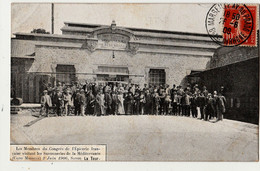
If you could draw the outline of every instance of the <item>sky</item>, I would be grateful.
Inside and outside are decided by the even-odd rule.
[[[75,4],[54,4],[54,34],[62,34],[60,29],[64,26],[64,22],[75,22],[93,24],[99,24],[110,25],[113,19],[116,21],[117,26],[164,30],[185,32],[198,33],[207,33],[205,26],[205,19],[208,11],[213,4]],[[11,9],[11,30],[12,34],[18,32],[24,32],[29,33],[35,28],[43,28],[47,31],[51,32],[51,4],[45,3],[31,4],[33,3],[13,3]]]

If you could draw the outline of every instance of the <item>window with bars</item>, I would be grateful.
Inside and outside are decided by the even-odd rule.
[[[56,81],[59,82],[63,82],[69,84],[73,81],[75,81],[76,80],[75,69],[74,65],[57,65],[56,70]]]
[[[156,85],[164,85],[165,83],[165,70],[163,69],[150,69],[149,74],[149,84]]]

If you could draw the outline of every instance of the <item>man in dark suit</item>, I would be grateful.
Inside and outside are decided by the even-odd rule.
[[[226,109],[225,107],[226,103],[226,98],[220,93],[218,96],[216,103],[217,117],[217,121],[223,120],[223,113],[225,113]]]
[[[153,99],[152,95],[149,90],[148,88],[145,93],[145,97],[146,101],[145,106],[145,114],[152,114],[152,107],[153,109],[152,103]]]
[[[91,89],[90,89],[87,95],[86,100],[86,110],[87,112],[85,113],[93,115],[94,114],[94,110],[95,98],[93,94]]]
[[[79,101],[80,107],[80,114],[81,116],[85,116],[85,110],[86,100],[85,91],[86,90],[82,89],[80,91]]]
[[[62,92],[58,89],[57,88],[57,93],[56,93],[54,98],[56,109],[57,115],[60,116],[62,115],[63,99],[63,95]]]
[[[215,113],[214,108],[214,99],[212,98],[212,94],[210,93],[208,93],[207,101],[206,105],[205,116],[206,114],[205,119],[206,121],[211,119],[212,116],[214,116],[214,111]]]
[[[188,89],[185,89],[185,91],[182,97],[182,113],[184,116],[188,116],[189,118],[190,114],[190,98]]]
[[[160,99],[159,103],[160,102],[159,106],[160,106],[159,110],[159,114],[162,115],[164,115],[166,113],[165,108],[165,103],[166,93],[162,86],[161,87],[159,90],[159,95]]]
[[[202,92],[204,95],[204,97],[207,97],[208,95],[208,91],[206,87],[207,86],[203,86],[203,88]]]
[[[182,97],[184,94],[184,90],[183,92],[182,86],[178,85],[180,86],[177,86],[177,94],[178,100],[177,104],[178,110],[178,115],[183,116],[181,115],[185,115],[182,113],[182,106],[183,108],[182,104],[181,99],[182,101]]]
[[[112,101],[111,108],[111,112],[113,115],[117,115],[118,113],[118,107],[119,101],[117,92],[113,91],[112,92],[112,97],[111,95]]]
[[[80,102],[79,104],[80,96],[80,91],[81,90],[77,89],[76,90],[72,97],[73,98],[74,108],[74,112],[75,116],[80,115]]]
[[[104,104],[106,108],[106,113],[107,115],[111,114],[111,110],[112,100],[110,93],[110,89],[107,88],[107,89],[104,95]]]
[[[58,83],[55,89],[57,90],[55,91],[60,91],[62,94],[63,90],[63,87],[61,83],[62,82],[58,82]]]
[[[195,92],[194,95],[193,93],[190,100],[191,104],[191,106],[190,104],[192,116],[193,118],[197,118],[197,96]]]

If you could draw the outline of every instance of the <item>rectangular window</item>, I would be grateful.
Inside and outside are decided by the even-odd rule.
[[[163,69],[150,69],[149,74],[149,84],[156,85],[164,85],[165,83],[165,70]]]
[[[101,73],[97,74],[97,80],[101,82],[122,82],[120,83],[126,82],[124,83],[129,82],[129,72],[128,67],[124,67],[106,66],[98,66],[98,71]]]
[[[75,69],[74,65],[57,65],[56,70],[56,82],[64,82],[66,84],[70,84],[73,80],[74,82],[76,78],[75,73]]]
[[[128,68],[126,67],[114,67],[110,66],[112,67],[108,66],[98,66],[98,71],[101,72],[110,72],[121,73],[128,74],[129,72]]]

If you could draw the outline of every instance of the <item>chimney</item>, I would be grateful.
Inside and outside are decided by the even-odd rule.
[[[54,5],[55,4],[51,3],[51,34],[54,34]]]

